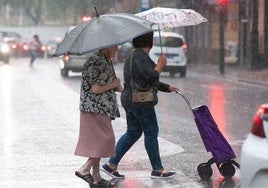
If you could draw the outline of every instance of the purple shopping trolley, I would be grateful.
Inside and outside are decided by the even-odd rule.
[[[216,164],[221,174],[226,178],[231,178],[235,174],[235,170],[234,165],[240,169],[240,166],[234,159],[236,156],[231,147],[223,135],[220,131],[209,110],[206,105],[202,105],[192,108],[190,103],[186,96],[182,92],[178,91],[176,92],[184,99],[191,110],[194,116],[195,121],[199,132],[202,139],[207,152],[211,152],[213,157],[206,162],[207,163],[202,163],[198,166],[197,170],[199,175],[202,179],[209,179],[212,175],[212,170],[211,166],[214,162]]]

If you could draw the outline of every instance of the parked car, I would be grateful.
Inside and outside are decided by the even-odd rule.
[[[76,72],[81,72],[84,65],[89,54],[79,56],[71,55],[65,54],[67,55],[60,56],[59,60],[60,66],[60,72],[62,77],[68,77],[69,73],[69,71]]]
[[[125,63],[125,62],[128,57],[130,53],[133,48],[132,42],[126,42],[118,46],[118,51],[115,57],[114,56],[114,61],[117,63]]]
[[[16,32],[10,31],[0,31],[0,35],[2,36],[1,41],[5,43],[6,44],[8,44],[10,49],[9,54],[9,56],[15,56],[16,58],[17,52],[17,46],[20,41],[22,37],[21,35]]]
[[[2,34],[0,32],[0,61],[2,61],[6,64],[10,63],[9,62],[11,51],[11,49],[8,43],[4,42],[4,38]]]
[[[58,37],[59,38],[51,39],[49,40],[46,45],[46,49],[47,57],[51,57],[49,58],[53,57],[54,54],[56,50],[58,45],[62,40],[62,38]]]
[[[29,55],[29,40],[27,39],[21,39],[20,42],[18,42],[16,46],[16,50],[15,57],[28,57]]]
[[[180,73],[180,77],[185,77],[186,75],[187,56],[186,55],[187,49],[187,45],[183,36],[177,33],[173,32],[162,32],[160,33],[161,37],[161,41],[160,39],[159,32],[154,32],[154,43],[149,55],[156,64],[158,59],[161,52],[161,45],[163,54],[167,57],[167,64],[162,71],[166,72],[170,72],[170,76],[174,76],[176,73]]]
[[[76,72],[81,72],[84,64],[85,64],[87,57],[92,53],[87,53],[89,54],[81,55],[82,56],[71,55],[67,54],[59,57],[60,71],[62,77],[68,77],[69,73],[69,71]],[[73,26],[69,28],[65,36],[69,34],[74,27],[75,26]]]
[[[241,175],[241,188],[266,188],[268,185],[268,103],[262,104],[257,108],[257,111],[253,119],[251,130],[245,141],[242,146],[241,157],[240,161]]]

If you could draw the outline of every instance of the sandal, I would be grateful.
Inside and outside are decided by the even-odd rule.
[[[76,171],[75,174],[76,176],[82,179],[91,185],[92,185],[94,181],[93,178],[90,173],[85,175],[82,175],[80,172]]]
[[[104,179],[102,179],[98,182],[93,182],[93,187],[104,187],[102,188],[114,187],[115,185],[116,184],[112,182]]]

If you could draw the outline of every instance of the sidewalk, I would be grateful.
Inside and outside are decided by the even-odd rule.
[[[258,84],[266,86],[268,86],[268,69],[256,70],[250,70],[249,68],[241,67],[234,65],[225,65],[225,74],[220,74],[219,70],[219,66],[214,64],[188,64],[188,69],[197,73],[209,75],[218,77],[220,76],[226,79],[227,79],[235,81],[239,81],[254,84]]]

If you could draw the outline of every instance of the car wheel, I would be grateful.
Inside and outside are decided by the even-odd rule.
[[[169,72],[170,77],[174,78],[175,76],[175,72]]]
[[[213,172],[211,166],[209,164],[205,163],[201,163],[198,167],[197,170],[199,177],[204,180],[208,180],[212,175]]]
[[[3,61],[5,64],[9,64],[9,58],[7,57],[3,59]]]
[[[180,77],[183,78],[186,76],[186,70],[184,70],[180,73]]]
[[[66,69],[61,69],[61,76],[64,77],[68,77],[68,70]]]

